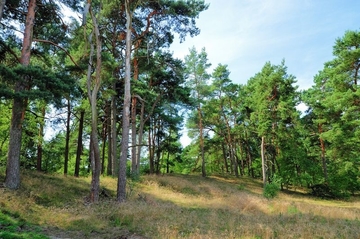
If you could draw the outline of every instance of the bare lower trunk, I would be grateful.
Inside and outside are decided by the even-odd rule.
[[[92,160],[92,176],[90,194],[90,198],[91,202],[99,202],[100,182],[101,165],[100,158],[100,152],[98,144],[97,134],[98,133],[93,131],[91,134],[91,139],[92,137],[91,144],[91,151],[93,155]]]
[[[98,117],[97,106],[97,96],[101,83],[101,43],[100,34],[98,26],[97,20],[92,12],[90,11],[91,16],[94,27],[94,31],[96,39],[96,69],[95,82],[92,82],[91,71],[91,64],[89,64],[87,79],[87,85],[88,97],[90,102],[91,112],[91,138],[92,140],[91,147],[93,155],[94,155],[92,165],[92,177],[90,195],[90,200],[93,202],[98,202],[99,198],[100,185],[100,181],[101,165],[99,144],[98,140],[97,121]],[[91,50],[93,53],[93,44],[90,39]],[[90,62],[91,60],[92,54],[90,54]]]
[[[143,101],[141,107],[140,119],[140,123],[138,135],[138,139],[137,152],[136,159],[138,163],[139,166],[137,168],[137,174],[141,173],[140,172],[140,161],[142,145],[143,137],[144,126],[145,122],[143,118],[144,118],[145,104]]]
[[[154,149],[153,134],[154,134],[152,129],[150,125],[149,130],[148,136],[149,154],[149,160],[150,174],[153,174],[154,172]]]
[[[325,153],[325,145],[324,140],[320,137],[319,137],[321,149],[321,157],[323,170],[325,182],[328,182],[328,178],[327,167]],[[319,133],[320,135],[322,132],[322,126],[320,123],[318,127]]]
[[[205,159],[204,150],[204,141],[202,120],[201,107],[199,104],[198,109],[199,121],[200,139],[200,145],[201,157],[202,167],[201,165],[202,173],[202,177],[206,177]]]
[[[106,124],[108,123],[103,123],[105,124],[104,127],[102,137],[103,135],[102,139],[102,143],[101,160],[101,174],[103,175],[105,172],[105,159],[106,149],[107,133],[107,126]]]
[[[125,0],[126,18],[126,45],[125,68],[125,73],[124,96],[123,112],[122,129],[122,133],[121,154],[120,158],[118,175],[117,194],[117,201],[121,203],[121,202],[125,202],[126,198],[126,165],[128,149],[129,139],[130,110],[131,96],[130,87],[131,81],[130,83],[131,75],[131,31],[132,13],[129,5],[131,0]]]
[[[121,203],[125,201],[126,199],[126,166],[128,151],[129,138],[129,134],[130,108],[129,110],[130,104],[130,93],[129,96],[124,98],[124,103],[122,127],[122,131],[121,152],[118,174],[117,196],[117,201]]]
[[[7,163],[6,172],[5,187],[12,189],[17,189],[20,185],[20,158],[22,131],[22,127],[23,115],[25,106],[23,100],[19,100],[14,99],[12,112],[12,116],[10,132],[9,146]]]
[[[112,148],[113,150],[112,142],[113,144],[112,137],[112,126],[111,128],[112,122],[112,116],[111,101],[110,103],[110,107],[108,108],[107,117],[108,117],[107,124],[106,124],[108,135],[107,133],[108,148],[107,155],[108,159],[107,164],[107,174],[108,176],[113,175],[113,170],[112,165],[113,167],[112,158],[113,160],[112,153]]]
[[[136,97],[132,97],[131,112],[131,141],[132,139],[131,147],[132,145],[131,152],[132,152],[131,155],[132,162],[131,173],[133,174],[137,174],[138,168],[137,155],[136,150],[137,152],[136,141],[137,136],[136,129],[136,107],[137,101]]]
[[[223,156],[225,171],[227,173],[229,173],[229,171],[227,159],[226,153],[225,144],[223,141],[221,144],[222,148]]]
[[[262,169],[263,183],[264,187],[266,184],[266,167],[265,162],[266,164],[265,155],[265,138],[266,137],[262,136],[261,149],[261,153],[262,165]]]
[[[37,171],[42,171],[42,161],[43,147],[42,149],[44,127],[45,109],[46,106],[42,106],[41,111],[42,115],[41,122],[39,128],[39,133],[38,137],[39,137],[37,145]]]
[[[111,155],[112,171],[111,173],[114,177],[117,171],[118,167],[117,148],[117,138],[116,119],[116,107],[115,96],[112,97],[111,108],[112,108],[111,113],[111,136],[112,134],[111,141],[112,139],[111,148]],[[115,83],[114,85],[114,91],[115,89]]]
[[[67,113],[66,130],[65,148],[64,157],[64,175],[67,175],[68,171],[69,152],[69,148],[70,134],[70,127],[71,113],[70,100],[68,100],[67,105]]]
[[[75,177],[79,177],[80,165],[82,150],[82,139],[83,131],[84,119],[85,111],[82,110],[80,113],[79,131],[78,135],[77,146],[76,160],[75,165],[75,171],[74,175]]]

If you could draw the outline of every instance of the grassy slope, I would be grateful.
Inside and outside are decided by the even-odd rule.
[[[58,238],[119,238],[124,235],[128,238],[360,238],[360,203],[359,198],[354,198],[348,201],[330,201],[315,199],[299,194],[286,194],[282,193],[274,200],[263,199],[261,186],[259,182],[245,178],[240,179],[230,178],[212,177],[204,179],[199,176],[183,176],[179,175],[159,176],[143,176],[141,182],[128,183],[129,196],[127,203],[120,205],[114,202],[116,186],[116,180],[108,177],[101,178],[101,183],[106,189],[111,198],[103,197],[98,205],[87,205],[84,200],[88,194],[90,179],[86,178],[77,179],[70,176],[66,177],[59,175],[49,175],[26,171],[22,175],[22,185],[19,191],[13,191],[0,187],[0,209],[10,215],[17,215],[27,223],[39,225],[42,229],[41,233]],[[34,227],[27,227],[28,231],[35,231]],[[0,172],[0,180],[5,176]]]

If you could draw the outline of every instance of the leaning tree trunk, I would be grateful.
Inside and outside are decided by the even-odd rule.
[[[17,189],[20,185],[20,156],[22,136],[22,123],[25,115],[25,111],[27,104],[27,100],[22,98],[15,98],[13,102],[11,123],[9,145],[6,172],[5,186],[11,189]],[[20,61],[23,66],[28,66],[30,63],[31,50],[34,21],[35,21],[35,16],[36,0],[30,0],[29,2],[27,15],[26,17],[26,21]],[[16,94],[27,89],[25,84],[28,80],[26,76],[22,82],[16,82],[14,90]]]

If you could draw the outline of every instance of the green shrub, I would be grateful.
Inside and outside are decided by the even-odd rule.
[[[274,183],[268,183],[270,184],[266,184],[263,190],[263,196],[268,199],[271,199],[276,197],[280,189],[278,184]]]
[[[264,189],[263,190],[263,196],[268,199],[270,199],[275,198],[280,190],[280,187],[282,179],[279,176],[275,175],[272,178],[271,183],[265,185]]]

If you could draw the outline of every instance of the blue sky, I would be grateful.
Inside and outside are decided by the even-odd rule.
[[[314,75],[323,68],[325,62],[333,59],[332,48],[336,39],[343,36],[346,30],[360,30],[360,0],[228,0],[224,1],[218,0],[204,0],[211,5],[209,9],[201,13],[196,25],[201,29],[201,34],[193,38],[188,37],[181,45],[177,39],[170,48],[175,57],[182,58],[189,53],[189,48],[195,46],[199,52],[205,46],[209,61],[213,67],[210,71],[220,63],[228,65],[231,80],[235,83],[246,84],[247,80],[261,70],[265,63],[269,61],[273,64],[279,64],[285,58],[285,64],[288,68],[288,73],[295,76],[300,89],[305,89],[311,87]]]

